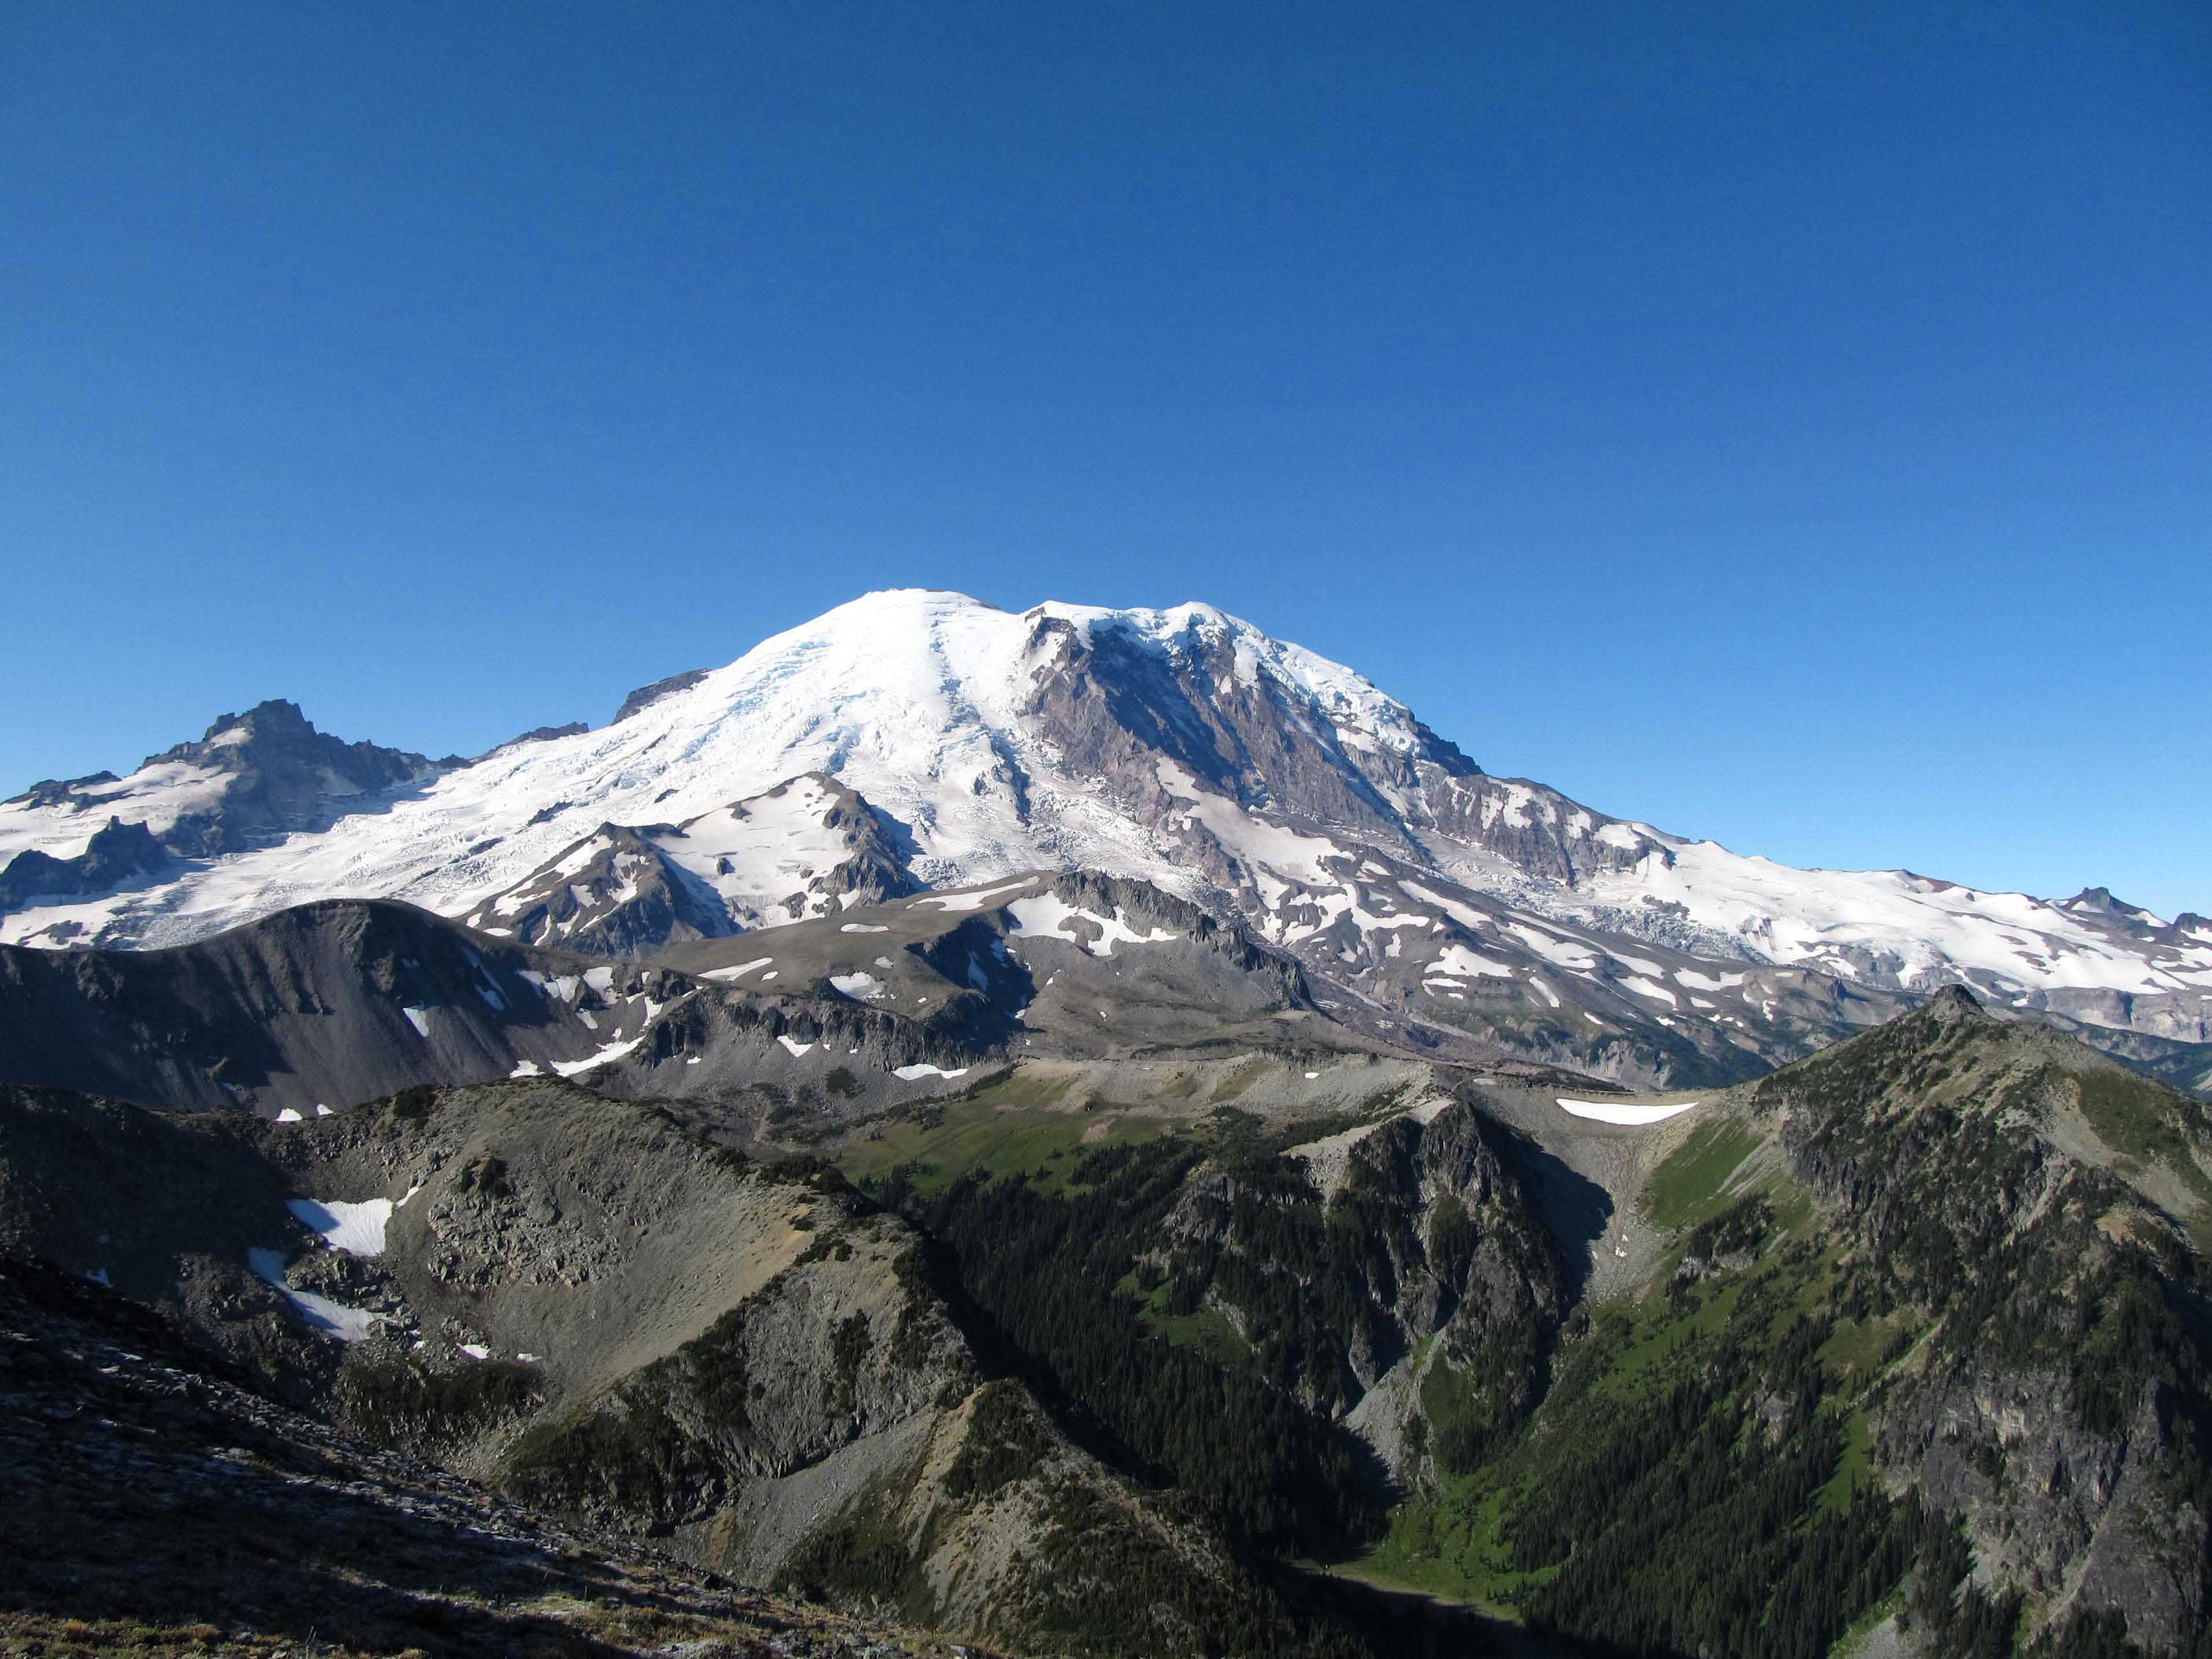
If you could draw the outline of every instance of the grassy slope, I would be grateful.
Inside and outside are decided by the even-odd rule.
[[[1753,1175],[1744,1167],[1762,1144],[1755,1130],[1735,1119],[1717,1118],[1700,1126],[1654,1171],[1644,1194],[1645,1212],[1660,1226],[1685,1233],[1752,1196],[1765,1199],[1775,1223],[1749,1272],[1719,1273],[1682,1295],[1668,1293],[1685,1249],[1678,1242],[1650,1289],[1634,1300],[1599,1306],[1558,1356],[1553,1388],[1536,1418],[1481,1468],[1447,1478],[1439,1491],[1411,1498],[1395,1510],[1389,1534],[1342,1570],[1382,1583],[1407,1586],[1512,1617],[1528,1593],[1555,1577],[1559,1566],[1516,1564],[1510,1531],[1517,1512],[1589,1440],[1578,1428],[1650,1403],[1707,1364],[1724,1335],[1770,1339],[1787,1321],[1821,1311],[1837,1273],[1833,1251],[1820,1247],[1811,1197],[1780,1174]],[[1833,1322],[1818,1352],[1831,1384],[1822,1407],[1841,1424],[1843,1452],[1814,1507],[1830,1513],[1842,1509],[1869,1474],[1866,1396],[1909,1323],[1897,1319]],[[1758,1287],[1755,1307],[1745,1310],[1746,1291]]]

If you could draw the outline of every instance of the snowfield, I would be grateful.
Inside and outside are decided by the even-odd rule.
[[[360,1201],[290,1200],[286,1206],[304,1225],[321,1237],[331,1248],[356,1255],[372,1257],[383,1254],[386,1230],[395,1206],[392,1200],[379,1199]]]
[[[1624,1126],[1644,1126],[1662,1121],[1692,1109],[1701,1103],[1693,1101],[1659,1104],[1639,1104],[1624,1102],[1595,1102],[1559,1097],[1555,1103],[1573,1116]]]
[[[921,886],[969,890],[923,899],[960,912],[1014,899],[1023,933],[1079,943],[1097,956],[1163,939],[1115,915],[1066,914],[1033,872],[1082,867],[1144,880],[1219,910],[1240,909],[1261,936],[1334,963],[1358,939],[1377,957],[1404,956],[1428,933],[1458,930],[1433,975],[1473,985],[1511,975],[1548,1000],[1575,978],[1641,1000],[1654,1023],[1684,1015],[1676,990],[1734,991],[1751,967],[1797,967],[1869,988],[1927,990],[1959,979],[2017,1006],[2057,1000],[2081,1019],[2133,1019],[2120,999],[2212,996],[2212,929],[2131,912],[1983,891],[1901,872],[1801,871],[1593,812],[1539,785],[1444,768],[1413,714],[1361,676],[1205,605],[1123,611],[1050,603],[1016,614],[951,592],[906,590],[869,594],[775,637],[613,726],[507,748],[394,792],[322,831],[179,867],[173,881],[0,915],[0,943],[176,945],[309,899],[385,896],[496,927],[493,902],[610,824],[633,826],[745,927],[842,908],[805,884],[847,851],[823,818],[833,797],[817,773],[859,792],[886,822]],[[1037,722],[1038,699],[1085,645],[1142,665],[1208,665],[1222,708],[1265,702],[1273,732],[1384,820],[1300,817],[1301,802],[1224,793],[1161,748],[1113,787],[1066,757]],[[100,788],[100,812],[20,802],[0,805],[0,859],[30,846],[70,857],[112,812],[160,824],[222,787],[221,775],[167,763]],[[1664,919],[1668,946],[1702,962],[1686,969],[1625,947]],[[1508,833],[1566,849],[1571,871],[1512,849]],[[712,976],[763,984],[775,972],[766,955]],[[405,1015],[427,1036],[428,1010]]]

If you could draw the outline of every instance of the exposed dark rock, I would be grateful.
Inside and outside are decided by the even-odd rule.
[[[702,669],[678,673],[634,690],[627,695],[613,716],[615,724],[623,720],[670,696],[689,689],[705,678],[709,671]]]
[[[18,908],[35,898],[99,894],[118,889],[136,876],[161,870],[171,862],[171,856],[142,823],[125,823],[112,817],[104,827],[94,834],[83,852],[71,859],[57,859],[36,848],[25,849],[0,871],[0,911]]]

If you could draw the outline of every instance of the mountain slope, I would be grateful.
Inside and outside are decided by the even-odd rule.
[[[886,841],[879,866],[925,886],[967,885],[1055,867],[1140,878],[1237,916],[1323,975],[1418,1019],[1474,1024],[1537,1055],[1631,1081],[1749,1075],[1870,1024],[1945,982],[1965,981],[2000,1002],[2185,1045],[2212,1044],[2212,923],[2188,915],[2170,923],[2088,894],[2062,905],[1890,872],[1799,872],[1594,812],[1535,783],[1494,778],[1361,677],[1205,605],[1121,612],[1049,604],[1015,615],[950,593],[874,593],[762,644],[725,668],[678,678],[606,728],[511,746],[319,828],[185,866],[164,880],[85,903],[33,905],[0,921],[5,939],[146,946],[191,939],[310,896],[390,896],[497,927],[496,907],[558,888],[556,871],[610,824],[684,858],[654,826],[690,824],[811,777],[856,793]],[[782,873],[781,848],[744,836],[713,854],[714,887],[732,928],[763,925],[855,889]],[[0,848],[36,845],[57,860],[79,854],[94,827],[81,800],[33,794],[0,811]],[[710,904],[699,918],[600,927],[585,913],[577,937],[620,950],[717,926]],[[172,809],[150,781],[101,793],[100,817],[154,823]]]
[[[0,1252],[46,1259],[155,1308],[273,1395],[396,1450],[436,1462],[601,1536],[649,1538],[700,1566],[853,1606],[893,1606],[933,1629],[1024,1638],[1076,1631],[1105,1651],[1297,1650],[1278,1606],[1184,1504],[1133,1486],[1069,1441],[1017,1380],[995,1377],[931,1282],[910,1230],[854,1198],[830,1170],[756,1165],[653,1107],[617,1105],[562,1083],[534,1081],[403,1096],[386,1107],[321,1123],[270,1127],[233,1116],[174,1120],[52,1091],[0,1091]],[[1146,1611],[1103,1609],[1136,1588]]]
[[[1401,1463],[1420,1490],[1374,1559],[1388,1572],[1510,1600],[1537,1626],[1627,1648],[1819,1655],[1850,1621],[1880,1619],[1923,1656],[2031,1650],[2069,1654],[2197,1651],[2207,1631],[2205,1522],[2212,1497],[2212,1340],[2200,1243],[2212,1227],[2212,1122],[2201,1102],[2158,1087],[2036,1024],[1996,1020],[1956,989],[1869,1034],[1643,1127],[1578,1123],[1540,1096],[1499,1103],[1608,1194],[1594,1258],[1605,1291],[1563,1326],[1543,1403],[1522,1423],[1488,1415],[1476,1454]],[[1404,1409],[1430,1415],[1441,1394],[1431,1378]]]
[[[951,1644],[745,1592],[621,1540],[596,1535],[495,1497],[442,1470],[364,1443],[252,1392],[243,1376],[142,1307],[72,1275],[0,1259],[0,1549],[9,1566],[0,1595],[0,1639],[11,1651],[117,1655],[558,1651],[602,1658],[665,1652],[672,1639],[723,1654],[847,1656],[949,1652]]]

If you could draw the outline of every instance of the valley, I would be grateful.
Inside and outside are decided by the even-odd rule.
[[[299,1632],[296,1596],[223,1621],[191,1586],[196,1554],[234,1587],[266,1524],[302,1534],[325,1485],[347,1494],[351,1559],[307,1551],[371,1650],[873,1652],[975,1644],[1009,1654],[2108,1656],[2203,1651],[2212,1492],[2210,927],[2088,893],[2057,903],[1889,873],[1787,872],[1490,776],[1364,679],[1212,611],[999,612],[952,595],[874,594],[718,670],[647,688],[606,728],[549,728],[470,762],[339,744],[267,703],[126,774],[45,783],[0,809],[0,1262],[9,1339],[0,1424],[33,1483],[129,1466],[215,1505],[175,1535],[155,1499],[88,1497],[61,1546],[21,1534],[0,1631],[231,1629],[247,1652]],[[260,1448],[206,1479],[129,1439],[180,1402],[210,1460]],[[146,1590],[69,1565],[102,1522],[160,1569]]]

